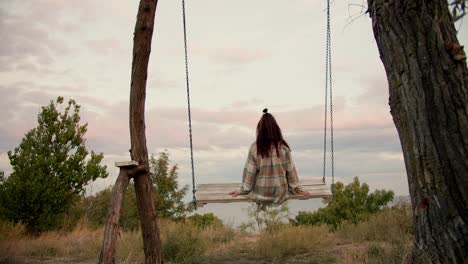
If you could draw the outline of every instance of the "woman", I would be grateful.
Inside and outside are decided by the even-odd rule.
[[[240,195],[250,194],[250,199],[263,206],[274,205],[278,205],[287,200],[289,194],[293,194],[310,195],[310,193],[302,190],[291,155],[289,146],[282,136],[281,130],[273,116],[269,113],[267,109],[263,109],[263,114],[257,126],[257,135],[256,142],[251,145],[243,174],[241,189],[229,192],[233,197]]]

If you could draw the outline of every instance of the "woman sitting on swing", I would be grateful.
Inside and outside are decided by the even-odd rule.
[[[291,155],[290,147],[282,136],[281,130],[273,116],[264,108],[263,114],[257,126],[257,133],[256,142],[251,145],[249,151],[248,156],[243,173],[241,189],[229,192],[233,197],[240,195],[250,194],[250,199],[265,208],[265,206],[278,205],[287,200],[289,194],[293,194],[310,195],[310,193],[302,190]]]

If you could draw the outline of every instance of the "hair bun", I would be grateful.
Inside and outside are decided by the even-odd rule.
[[[264,110],[263,108],[263,113],[266,114],[268,113],[268,109],[266,107]]]

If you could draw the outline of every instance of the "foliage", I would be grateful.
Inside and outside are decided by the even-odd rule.
[[[220,219],[212,213],[207,213],[202,215],[198,214],[195,214],[189,217],[188,216],[188,220],[196,226],[203,229],[213,225],[220,225],[222,224],[222,220]]]
[[[193,210],[193,207],[185,205],[182,200],[188,189],[187,185],[183,189],[178,189],[177,177],[178,175],[178,168],[176,164],[169,170],[169,154],[166,152],[161,152],[157,160],[151,155],[150,164],[152,173],[153,182],[155,186],[156,198],[155,202],[158,215],[163,218],[178,219],[185,217],[185,214]],[[105,224],[106,219],[110,204],[112,194],[112,190],[110,187],[84,199],[82,206],[86,219],[92,227],[96,228]],[[139,228],[140,222],[135,190],[133,183],[131,182],[126,191],[120,218],[120,226],[125,230],[135,230]],[[210,216],[204,216],[200,219],[195,219],[202,221],[210,221]]]
[[[318,209],[316,212],[299,212],[295,219],[291,220],[294,224],[303,225],[314,225],[327,224],[335,230],[342,222],[347,221],[355,224],[366,219],[371,214],[379,211],[395,198],[393,191],[377,190],[372,193],[369,193],[369,186],[365,183],[361,184],[357,176],[355,177],[353,182],[345,186],[342,182],[337,182],[334,186],[333,191],[334,197],[328,203],[326,207]]]
[[[70,100],[62,113],[59,109],[63,102],[63,97],[58,97],[55,103],[51,101],[49,105],[42,107],[41,111],[38,116],[38,126],[27,133],[18,147],[8,153],[13,172],[0,187],[0,204],[5,218],[12,222],[25,224],[29,231],[41,231],[53,228],[60,224],[63,215],[70,207],[78,195],[84,193],[84,188],[89,182],[101,177],[107,177],[106,166],[99,165],[103,158],[102,154],[89,153],[85,146],[84,136],[87,130],[87,124],[80,125],[79,106],[74,100]]]
[[[185,217],[187,213],[192,212],[194,209],[192,205],[188,205],[184,203],[183,199],[187,192],[189,187],[186,184],[183,188],[179,189],[178,182],[178,166],[177,164],[170,167],[169,153],[166,151],[159,153],[157,160],[153,154],[150,158],[151,175],[155,191],[155,206],[159,216],[163,218],[179,219]]]
[[[86,220],[91,227],[96,228],[103,226],[105,223],[109,209],[112,193],[111,186],[93,195],[83,199],[82,209],[84,212],[84,216]],[[139,228],[140,224],[139,215],[134,187],[132,183],[130,183],[125,193],[124,199],[119,222],[121,227],[125,230],[135,230]]]
[[[173,263],[193,263],[197,262],[197,258],[201,255],[204,250],[204,245],[201,239],[200,231],[198,229],[194,229],[191,225],[185,225],[179,225],[177,229],[170,228],[163,230],[165,239],[163,241],[162,246],[163,258]]]
[[[80,207],[84,214],[85,220],[89,226],[93,228],[97,228],[104,225],[106,220],[107,214],[109,209],[112,192],[111,186],[91,196],[83,198],[83,202],[75,205],[78,207]],[[125,210],[125,207],[122,209]]]
[[[239,227],[243,232],[248,233],[252,233],[256,231],[260,231],[265,230],[270,231],[279,229],[285,225],[290,215],[289,208],[287,202],[286,202],[278,206],[269,206],[267,207],[253,203],[248,207],[247,212],[251,220],[247,223],[242,223]]]
[[[175,221],[166,219],[162,219],[160,223],[161,229],[162,252],[165,260],[171,263],[213,263],[211,262],[202,260],[201,256],[209,254],[220,254],[220,248],[225,248],[227,243],[231,241],[235,236],[235,232],[232,228],[219,224],[215,224],[201,228],[197,226],[190,221]],[[222,262],[213,262],[216,263],[224,263]]]

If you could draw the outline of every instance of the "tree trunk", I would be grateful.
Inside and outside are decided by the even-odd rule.
[[[113,188],[112,194],[111,203],[105,227],[104,236],[102,247],[100,255],[99,264],[108,264],[115,263],[114,259],[116,242],[118,234],[119,228],[119,222],[123,201],[125,196],[125,192],[128,186],[130,177],[129,176],[129,169],[121,168],[117,179],[115,184]]]
[[[446,0],[413,0],[368,0],[368,5],[373,24],[373,29],[382,61],[386,71],[389,85],[391,113],[399,135],[404,156],[411,198],[415,228],[415,245],[412,257],[413,263],[466,263],[468,258],[468,110],[467,69],[462,48],[457,39],[452,17],[449,12]]]
[[[138,207],[140,216],[145,256],[145,262],[149,264],[158,263],[163,263],[161,247],[160,235],[154,203],[154,198],[153,187],[149,172],[148,153],[146,144],[145,125],[145,104],[147,72],[153,32],[155,15],[157,4],[157,0],[141,0],[139,6],[136,25],[134,32],[134,40],[131,79],[130,104],[130,118],[129,123],[130,127],[131,147],[131,158],[139,164],[145,166],[146,170],[142,174],[135,175],[134,180]]]

